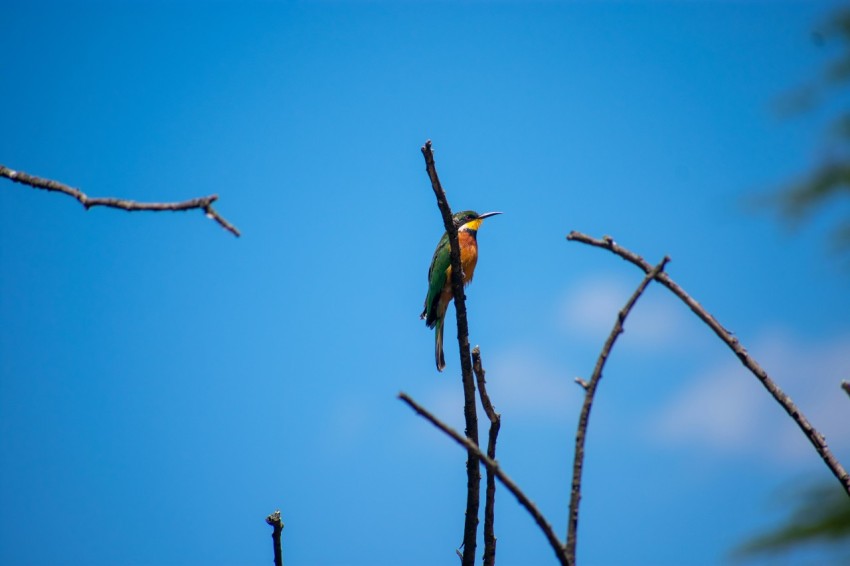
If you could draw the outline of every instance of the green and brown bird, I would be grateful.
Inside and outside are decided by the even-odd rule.
[[[438,371],[442,371],[445,366],[443,351],[443,335],[445,314],[449,303],[453,298],[451,282],[451,255],[448,234],[444,233],[435,251],[428,273],[429,285],[421,318],[425,320],[428,328],[435,328],[435,357]],[[502,212],[491,212],[480,214],[473,211],[464,211],[453,214],[454,225],[458,228],[458,239],[461,255],[464,285],[469,284],[473,277],[478,257],[477,232],[485,218],[500,214]]]

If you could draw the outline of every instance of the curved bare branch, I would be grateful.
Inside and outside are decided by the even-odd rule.
[[[850,475],[829,449],[824,436],[813,427],[801,411],[793,402],[769,376],[765,370],[752,358],[738,340],[695,300],[689,295],[665,273],[656,274],[655,279],[679,297],[734,353],[745,367],[753,373],[766,389],[798,426],[811,443],[829,469],[839,481],[846,492],[850,496]],[[654,268],[640,256],[620,246],[609,236],[597,239],[573,230],[566,238],[570,241],[575,241],[608,250],[642,269],[647,274]]]

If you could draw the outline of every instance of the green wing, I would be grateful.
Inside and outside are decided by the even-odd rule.
[[[428,327],[433,328],[436,323],[439,297],[446,282],[446,272],[449,267],[451,262],[450,247],[448,235],[444,234],[439,243],[435,251],[428,274],[429,284],[428,292],[425,301],[425,309],[423,312]]]

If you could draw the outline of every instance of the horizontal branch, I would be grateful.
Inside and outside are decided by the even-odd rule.
[[[711,328],[714,332],[735,354],[744,366],[754,374],[771,395],[797,424],[819,454],[824,462],[839,481],[849,496],[850,494],[850,475],[830,451],[823,435],[817,431],[790,398],[776,384],[767,373],[748,353],[738,340],[695,300],[673,281],[666,272],[656,274],[655,279],[666,287],[678,297],[702,320]],[[575,241],[608,250],[642,269],[647,274],[654,268],[640,256],[616,244],[610,236],[606,236],[601,239],[596,239],[579,232],[573,231],[566,238],[570,241]]]
[[[536,506],[513,481],[502,471],[497,462],[484,454],[478,446],[441,421],[411,398],[407,394],[402,392],[398,397],[414,410],[418,414],[449,436],[468,451],[476,454],[480,462],[499,479],[502,483],[516,498],[519,502],[531,515],[542,531],[552,547],[560,563],[564,566],[569,566],[569,562],[564,548],[555,534],[551,526]]]
[[[70,196],[80,202],[86,210],[98,206],[121,209],[128,211],[184,211],[194,209],[202,209],[207,217],[214,220],[225,229],[238,237],[240,233],[238,229],[222,217],[213,208],[211,204],[217,200],[217,195],[196,198],[180,202],[155,203],[134,201],[109,197],[90,197],[80,190],[56,181],[35,176],[0,165],[0,177],[7,178],[14,182],[26,185],[35,188],[53,192],[59,192]]]

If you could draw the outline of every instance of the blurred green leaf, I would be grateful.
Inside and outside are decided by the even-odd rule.
[[[836,552],[850,549],[850,500],[846,493],[830,484],[820,485],[803,490],[796,496],[796,506],[787,522],[773,530],[754,537],[734,550],[733,556],[737,558],[746,558],[764,554],[773,554],[790,550],[803,545],[818,544],[831,546]]]
[[[850,194],[850,110],[840,115],[830,128],[828,140],[830,144],[829,158],[799,180],[791,183],[766,198],[753,199],[755,204],[766,204],[778,209],[787,220],[797,223],[816,210],[840,199],[844,203]],[[814,34],[818,44],[827,41],[841,41],[843,52],[838,58],[825,68],[818,81],[804,86],[784,98],[779,105],[783,112],[799,112],[813,107],[825,91],[840,90],[850,84],[850,9],[845,8],[835,13],[822,31]],[[833,246],[837,251],[846,252],[850,249],[850,219],[841,223],[832,233]]]

